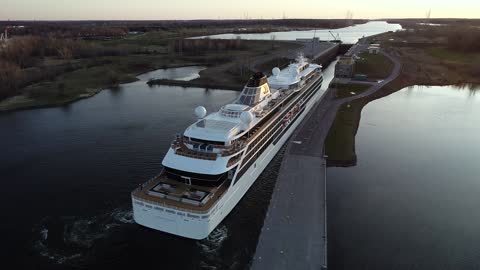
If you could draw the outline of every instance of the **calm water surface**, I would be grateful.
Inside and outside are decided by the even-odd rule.
[[[361,38],[365,36],[370,36],[390,31],[394,31],[402,29],[401,25],[397,24],[392,24],[382,21],[375,21],[366,23],[338,29],[326,29],[302,31],[273,32],[269,33],[236,34],[221,34],[208,36],[213,39],[234,39],[238,37],[251,40],[270,40],[274,36],[276,40],[295,40],[298,38],[310,39],[314,37],[318,37],[322,40],[332,40],[333,38],[329,31],[332,31],[336,35],[338,34],[341,40],[345,43],[352,44],[357,42]]]
[[[454,87],[412,87],[368,104],[364,109],[356,138],[357,166],[350,168],[330,168],[328,172],[329,256],[330,269],[480,269],[480,165],[480,92]]]
[[[2,243],[0,253],[5,262],[14,262],[19,269],[102,269],[116,267],[160,267],[166,269],[245,269],[252,257],[268,204],[282,155],[277,156],[235,209],[206,240],[192,241],[144,228],[133,223],[129,195],[132,189],[161,170],[161,161],[175,133],[180,132],[194,120],[193,108],[203,104],[210,112],[236,98],[239,92],[162,86],[149,88],[144,82],[150,78],[192,79],[199,75],[200,66],[156,71],[140,76],[141,81],[124,85],[116,90],[106,90],[93,97],[62,107],[0,114],[0,172],[2,188],[0,192]],[[351,168],[330,168],[328,185],[329,207],[329,269],[480,269],[480,195],[480,182],[478,161],[480,156],[480,92],[452,87],[417,87],[404,90],[368,104],[363,111],[356,142],[358,166]],[[332,77],[332,67],[326,69],[326,82]]]
[[[218,110],[221,106],[234,100],[240,92],[231,91],[159,86],[149,88],[145,82],[151,78],[165,78],[189,80],[197,77],[201,67],[186,67],[152,72],[139,76],[140,81],[124,85],[115,90],[105,90],[91,98],[79,101],[64,107],[40,109],[0,114],[0,171],[2,188],[0,192],[0,200],[2,219],[0,226],[3,235],[0,253],[6,261],[15,261],[19,269],[69,269],[73,268],[108,269],[121,266],[142,267],[153,267],[165,269],[244,269],[252,258],[281,160],[282,153],[276,157],[233,211],[205,241],[188,240],[138,226],[133,222],[130,201],[130,191],[161,171],[161,161],[176,133],[181,132],[196,119],[193,112],[195,106],[204,105],[208,111]],[[326,82],[332,79],[333,67],[328,67],[325,72]]]

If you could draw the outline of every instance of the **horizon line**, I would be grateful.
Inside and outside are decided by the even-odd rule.
[[[227,18],[215,19],[211,18],[207,19],[198,18],[196,19],[0,19],[0,22],[71,22],[94,21],[258,21],[291,20],[347,20],[344,18],[272,18],[268,19],[262,18],[252,18],[248,19],[240,18]],[[391,17],[389,18],[356,18],[351,20],[381,21],[390,20],[454,20],[480,20],[480,18],[447,17],[428,18],[414,17]]]

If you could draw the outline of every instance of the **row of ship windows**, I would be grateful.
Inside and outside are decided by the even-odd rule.
[[[272,132],[276,132],[282,124],[280,121],[275,124],[273,124],[267,128],[267,129],[262,132],[263,134],[258,135],[257,139],[251,144],[247,153],[247,155],[251,154],[253,149],[254,151],[255,149],[259,143],[263,141],[268,134],[269,136]],[[295,105],[296,104],[291,104],[288,110],[287,110],[278,117],[278,119],[283,119],[287,113],[291,111]],[[314,88],[312,86],[312,88],[308,90],[308,92],[303,93],[302,96],[307,95],[312,92]]]
[[[255,102],[255,96],[252,96],[242,95],[239,100],[240,104],[249,105],[249,106],[254,104]]]
[[[264,144],[260,152],[258,149],[261,142],[268,138],[269,138],[269,141],[276,137],[281,129],[282,122],[279,122],[274,125],[272,125],[262,132],[264,133],[260,135],[259,134],[256,140],[252,143],[247,152],[247,156],[243,159],[247,161],[246,165],[245,162],[237,178],[238,180],[243,173],[246,168],[247,170],[250,164],[252,163],[248,161],[254,161],[253,153],[257,152],[256,157],[262,154],[266,147],[269,143]],[[307,96],[306,101],[307,103],[313,95],[314,90],[317,89],[319,83],[316,83],[310,87],[306,92],[302,93],[302,96]],[[295,105],[291,104],[288,110],[285,111],[278,119],[283,119],[287,113],[291,111]],[[274,136],[267,136],[273,133],[274,133]]]
[[[240,112],[234,111],[236,112],[228,111],[223,111],[222,109],[222,113],[221,111],[222,116],[226,117],[235,118],[239,118],[242,112]]]
[[[243,92],[244,95],[255,95],[257,91],[257,88],[246,88]]]
[[[185,216],[185,214],[180,212],[177,212],[173,210],[168,209],[164,209],[160,207],[157,206],[153,207],[150,205],[142,203],[144,202],[135,201],[134,203],[140,206],[144,206],[148,208],[152,209],[152,208],[159,211],[164,211],[168,213],[180,215],[178,216]],[[201,219],[199,218],[206,219],[210,217],[210,215],[206,215],[200,216],[191,214],[187,214],[186,216],[192,218],[194,218]]]
[[[276,128],[279,124],[278,122],[276,125],[273,125],[273,124],[265,130],[262,131],[255,140],[250,146],[249,149],[251,149],[257,145],[264,136],[260,135],[263,133],[265,134]],[[294,97],[292,96],[291,96],[281,102],[279,106],[269,112],[269,114],[274,114],[280,109],[282,105],[281,106],[282,102],[284,104],[290,102],[290,100]],[[286,114],[288,112],[284,112],[278,119],[279,119],[283,118]],[[266,122],[270,119],[265,119],[261,121],[264,121]],[[264,123],[260,123],[257,125],[261,125]],[[248,152],[252,152],[250,150],[246,153],[249,154]],[[293,105],[293,104],[289,107],[291,108]]]

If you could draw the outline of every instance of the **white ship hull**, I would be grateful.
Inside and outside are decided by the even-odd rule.
[[[231,211],[238,203],[259,176],[288,139],[301,122],[323,95],[324,91],[318,90],[305,106],[305,109],[289,127],[276,144],[270,144],[267,148],[241,177],[234,186],[230,188],[209,212],[205,214],[196,214],[178,209],[164,207],[138,199],[132,197],[134,219],[137,223],[150,228],[188,238],[197,239],[203,239],[207,237]],[[316,87],[320,88],[321,84]]]

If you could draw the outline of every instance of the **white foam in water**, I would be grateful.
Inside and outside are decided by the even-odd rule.
[[[217,227],[206,239],[199,241],[197,241],[197,243],[202,249],[205,253],[209,254],[213,254],[215,253],[221,248],[224,241],[228,236],[228,231],[227,227],[224,225],[220,227]]]
[[[49,222],[50,218],[46,218],[40,222],[40,224],[33,229],[37,239],[34,243],[34,249],[43,257],[45,257],[58,264],[62,264],[67,263],[75,259],[82,259],[82,254],[85,254],[89,249],[93,247],[98,240],[104,239],[110,236],[114,228],[118,228],[124,225],[134,223],[132,209],[126,209],[118,208],[108,213],[86,218],[66,217],[59,217],[63,225],[63,242],[59,245],[67,247],[69,250],[50,247],[48,242],[49,230],[47,226]]]
[[[95,221],[95,219],[82,219],[73,222],[65,224],[64,231],[64,242],[77,245],[83,247],[89,248],[93,245],[96,240],[103,238],[108,231],[101,230],[101,226],[96,226],[98,225]]]
[[[75,258],[79,258],[81,256],[80,253],[78,253],[70,255],[63,254],[59,252],[54,249],[49,249],[47,245],[48,235],[49,230],[46,228],[44,223],[38,230],[39,234],[39,239],[34,243],[34,247],[39,253],[42,257],[45,257],[53,261],[58,264],[62,264],[70,260]]]
[[[224,241],[228,238],[228,231],[227,226],[223,225],[218,227],[205,239],[198,241],[197,240],[197,244],[201,249],[203,261],[201,261],[199,265],[201,269],[206,269],[213,270],[217,269],[217,265],[221,265],[221,258],[218,253],[222,246]]]
[[[115,220],[125,224],[134,224],[133,213],[131,209],[123,209],[117,208],[119,209],[114,210],[111,215],[113,216]]]

